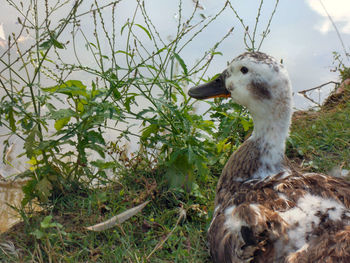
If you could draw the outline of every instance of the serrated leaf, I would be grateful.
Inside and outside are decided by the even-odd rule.
[[[248,131],[252,126],[252,122],[246,120],[242,118],[240,121],[243,127],[244,131]]]
[[[159,131],[159,126],[156,124],[152,124],[147,127],[146,127],[142,130],[141,139],[141,140],[145,140],[153,133],[157,133],[158,129]]]
[[[41,228],[45,229],[55,227],[60,228],[64,227],[59,223],[55,222],[51,222],[52,218],[52,216],[50,215],[48,216],[46,216],[40,224]]]
[[[187,67],[184,61],[179,55],[180,54],[174,53],[175,60],[176,59],[179,63],[180,65],[183,70],[184,73],[187,77],[188,73]]]
[[[35,149],[37,144],[36,140],[36,136],[39,132],[38,131],[37,124],[30,132],[27,137],[24,143],[24,146],[26,154],[28,158],[32,158],[32,157],[34,153],[34,147]]]

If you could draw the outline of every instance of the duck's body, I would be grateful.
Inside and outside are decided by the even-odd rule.
[[[201,99],[216,96],[231,96],[233,100],[249,109],[254,121],[254,130],[252,136],[231,156],[224,169],[217,185],[214,214],[208,233],[210,250],[213,261],[222,263],[243,262],[350,262],[350,184],[342,179],[316,173],[302,174],[290,168],[285,159],[285,141],[288,135],[292,111],[291,106],[291,84],[286,70],[271,57],[259,52],[246,53],[236,58],[218,79],[190,90],[190,96]]]

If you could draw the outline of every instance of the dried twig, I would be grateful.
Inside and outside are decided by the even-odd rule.
[[[338,82],[332,81],[328,81],[330,82],[327,82],[321,85],[317,86],[316,87],[304,90],[297,92],[300,94],[304,94],[311,91],[322,88],[322,87],[327,85],[330,84],[340,85],[340,83]]]
[[[161,248],[168,239],[173,233],[182,219],[186,217],[186,211],[181,207],[179,212],[179,216],[175,225],[173,228],[166,237],[159,242],[152,251],[147,257],[146,260],[150,260],[149,259],[157,250]]]
[[[318,86],[316,86],[316,87],[304,90],[297,92],[307,99],[313,103],[319,106],[321,105],[321,104],[317,102],[308,96],[307,95],[308,92],[316,90],[320,90],[323,87],[329,84],[335,84],[335,88],[336,87],[341,84],[338,82],[332,81],[328,81],[330,82],[327,82]]]

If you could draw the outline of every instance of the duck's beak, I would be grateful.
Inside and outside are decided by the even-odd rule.
[[[206,99],[218,97],[230,97],[230,92],[226,89],[225,85],[225,81],[224,74],[220,74],[217,78],[211,81],[204,84],[194,87],[191,88],[188,93],[189,96],[198,99]]]

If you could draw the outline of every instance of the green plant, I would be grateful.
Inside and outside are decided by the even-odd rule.
[[[36,229],[30,233],[35,239],[36,244],[35,246],[37,251],[40,256],[39,257],[42,262],[46,261],[51,262],[54,260],[54,256],[55,252],[53,252],[53,248],[57,249],[57,244],[58,242],[63,249],[65,245],[63,236],[64,237],[68,235],[63,229],[63,227],[60,223],[52,222],[52,216],[50,215],[44,218],[40,223],[40,227]],[[43,255],[41,251],[42,250],[46,253]]]
[[[185,173],[193,174],[195,164],[200,167],[205,163],[205,147],[196,141],[201,137],[197,129],[209,131],[210,123],[190,114],[192,106],[182,88],[189,83],[195,74],[204,74],[214,56],[218,54],[214,51],[229,34],[227,34],[191,68],[187,67],[180,54],[183,48],[220,15],[226,4],[215,17],[202,20],[196,24],[190,25],[198,10],[198,4],[194,7],[193,12],[184,25],[182,21],[182,2],[179,0],[179,15],[177,35],[169,43],[161,37],[147,13],[144,2],[138,1],[133,16],[121,28],[120,37],[126,36],[125,49],[119,49],[116,45],[116,30],[114,22],[111,35],[106,29],[102,10],[111,6],[113,23],[115,18],[116,1],[102,7],[95,1],[93,10],[87,13],[93,15],[95,41],[89,40],[79,26],[78,17],[86,15],[77,13],[82,1],[75,1],[72,9],[57,27],[49,22],[52,16],[67,4],[58,2],[54,4],[44,1],[46,8],[45,15],[41,23],[37,2],[31,2],[26,6],[8,1],[23,16],[20,20],[23,30],[33,29],[36,37],[34,46],[23,52],[16,41],[19,36],[9,37],[8,61],[0,60],[6,66],[0,71],[9,73],[0,83],[7,96],[1,97],[1,125],[7,127],[10,132],[8,137],[17,136],[24,141],[25,154],[30,161],[31,169],[21,175],[32,179],[24,188],[26,196],[23,205],[36,197],[45,202],[54,192],[54,196],[65,194],[90,185],[96,178],[100,184],[109,181],[105,169],[114,170],[122,168],[113,156],[111,161],[106,161],[107,146],[103,135],[109,128],[121,132],[119,138],[131,136],[141,137],[141,141],[146,149],[145,158],[160,160],[167,167],[173,167],[178,157],[193,147],[198,154],[188,152],[186,159],[188,163]],[[82,36],[96,63],[97,68],[83,66],[76,52],[76,64],[65,63],[60,54],[71,45],[75,51],[79,48],[75,40],[78,34]],[[82,71],[96,76],[96,80],[89,85],[79,80],[69,79],[73,71]],[[125,130],[118,128],[120,123],[130,123],[130,121],[140,122],[144,126],[141,136],[131,132],[131,125]],[[73,43],[58,40],[68,25],[73,25]],[[146,48],[139,34],[140,29],[154,46],[154,51]],[[100,42],[102,38],[107,38],[110,50],[109,54],[102,53]],[[149,105],[147,109],[137,110],[138,102],[142,98]],[[89,160],[88,155],[91,150],[96,152],[101,158],[94,161]],[[144,18],[144,25],[134,22],[138,13]],[[19,63],[23,64],[19,71],[25,73],[27,80],[14,69]],[[42,85],[43,79],[50,80],[56,84],[46,87]],[[19,57],[11,58],[15,46]],[[191,134],[190,138],[181,138],[183,134]],[[55,131],[51,136],[47,133],[54,127]],[[18,87],[18,83],[23,83],[22,89]],[[54,67],[58,68],[59,72],[55,73]],[[205,60],[210,53],[211,59]],[[160,131],[166,131],[161,136]]]
[[[190,191],[196,174],[198,180],[207,180],[210,165],[222,159],[223,149],[230,145],[231,151],[241,141],[240,136],[245,136],[251,126],[251,121],[245,111],[236,105],[217,102],[212,104],[213,120],[207,120],[194,114],[194,102],[189,99],[183,88],[202,81],[212,61],[222,53],[218,51],[219,45],[230,36],[233,28],[226,33],[190,67],[181,53],[228,8],[233,11],[246,31],[244,39],[248,50],[259,50],[263,41],[269,32],[270,25],[279,1],[277,1],[260,42],[256,44],[257,29],[264,1],[260,2],[253,32],[249,34],[248,29],[230,1],[225,1],[219,11],[210,17],[201,16],[199,3],[195,2],[192,13],[185,18],[183,12],[183,2],[179,0],[176,32],[170,41],[160,34],[147,12],[146,3],[140,0],[135,1],[134,13],[117,30],[116,19],[117,7],[120,1],[114,1],[102,6],[95,0],[90,11],[80,13],[81,1],[51,2],[43,0],[45,11],[39,11],[39,2],[31,1],[25,4],[7,0],[19,13],[20,34],[9,36],[9,47],[1,56],[0,61],[4,67],[1,71],[0,86],[6,94],[1,97],[0,124],[8,129],[8,138],[5,142],[4,154],[10,145],[9,140],[13,135],[24,141],[24,152],[32,168],[21,175],[31,179],[24,188],[25,196],[24,205],[36,197],[45,202],[51,198],[70,193],[97,183],[104,186],[111,178],[108,174],[119,172],[126,167],[114,153],[110,154],[105,132],[112,130],[120,133],[115,141],[138,139],[143,150],[138,156],[152,169],[156,166],[164,170],[171,185],[181,186]],[[34,44],[27,50],[22,50],[17,41],[25,30],[35,35]],[[92,14],[93,34],[90,38],[81,28],[80,20]],[[82,45],[81,40],[90,53],[95,65],[84,65],[78,52]],[[67,62],[62,56],[67,49],[74,49],[74,62]],[[72,78],[77,71],[94,77],[88,81]],[[107,29],[104,12],[109,9],[113,28]],[[69,3],[73,4],[68,13],[61,12]],[[228,115],[231,106],[239,114]],[[63,35],[71,28],[70,39]],[[53,23],[57,14],[61,15],[57,24]],[[232,135],[228,135],[237,125],[238,131]],[[102,48],[101,42],[106,41],[108,49]],[[217,131],[214,125],[216,121],[221,123]],[[135,130],[135,125],[141,125],[141,132]],[[95,151],[95,158],[89,157]]]
[[[334,73],[338,71],[340,75],[341,81],[343,81],[349,78],[350,78],[350,67],[346,66],[346,65],[344,62],[344,60],[341,54],[337,52],[333,52],[333,64],[336,64],[334,70],[333,68]],[[345,57],[347,58],[347,62],[349,60],[350,56],[350,54],[349,53],[345,53]]]

